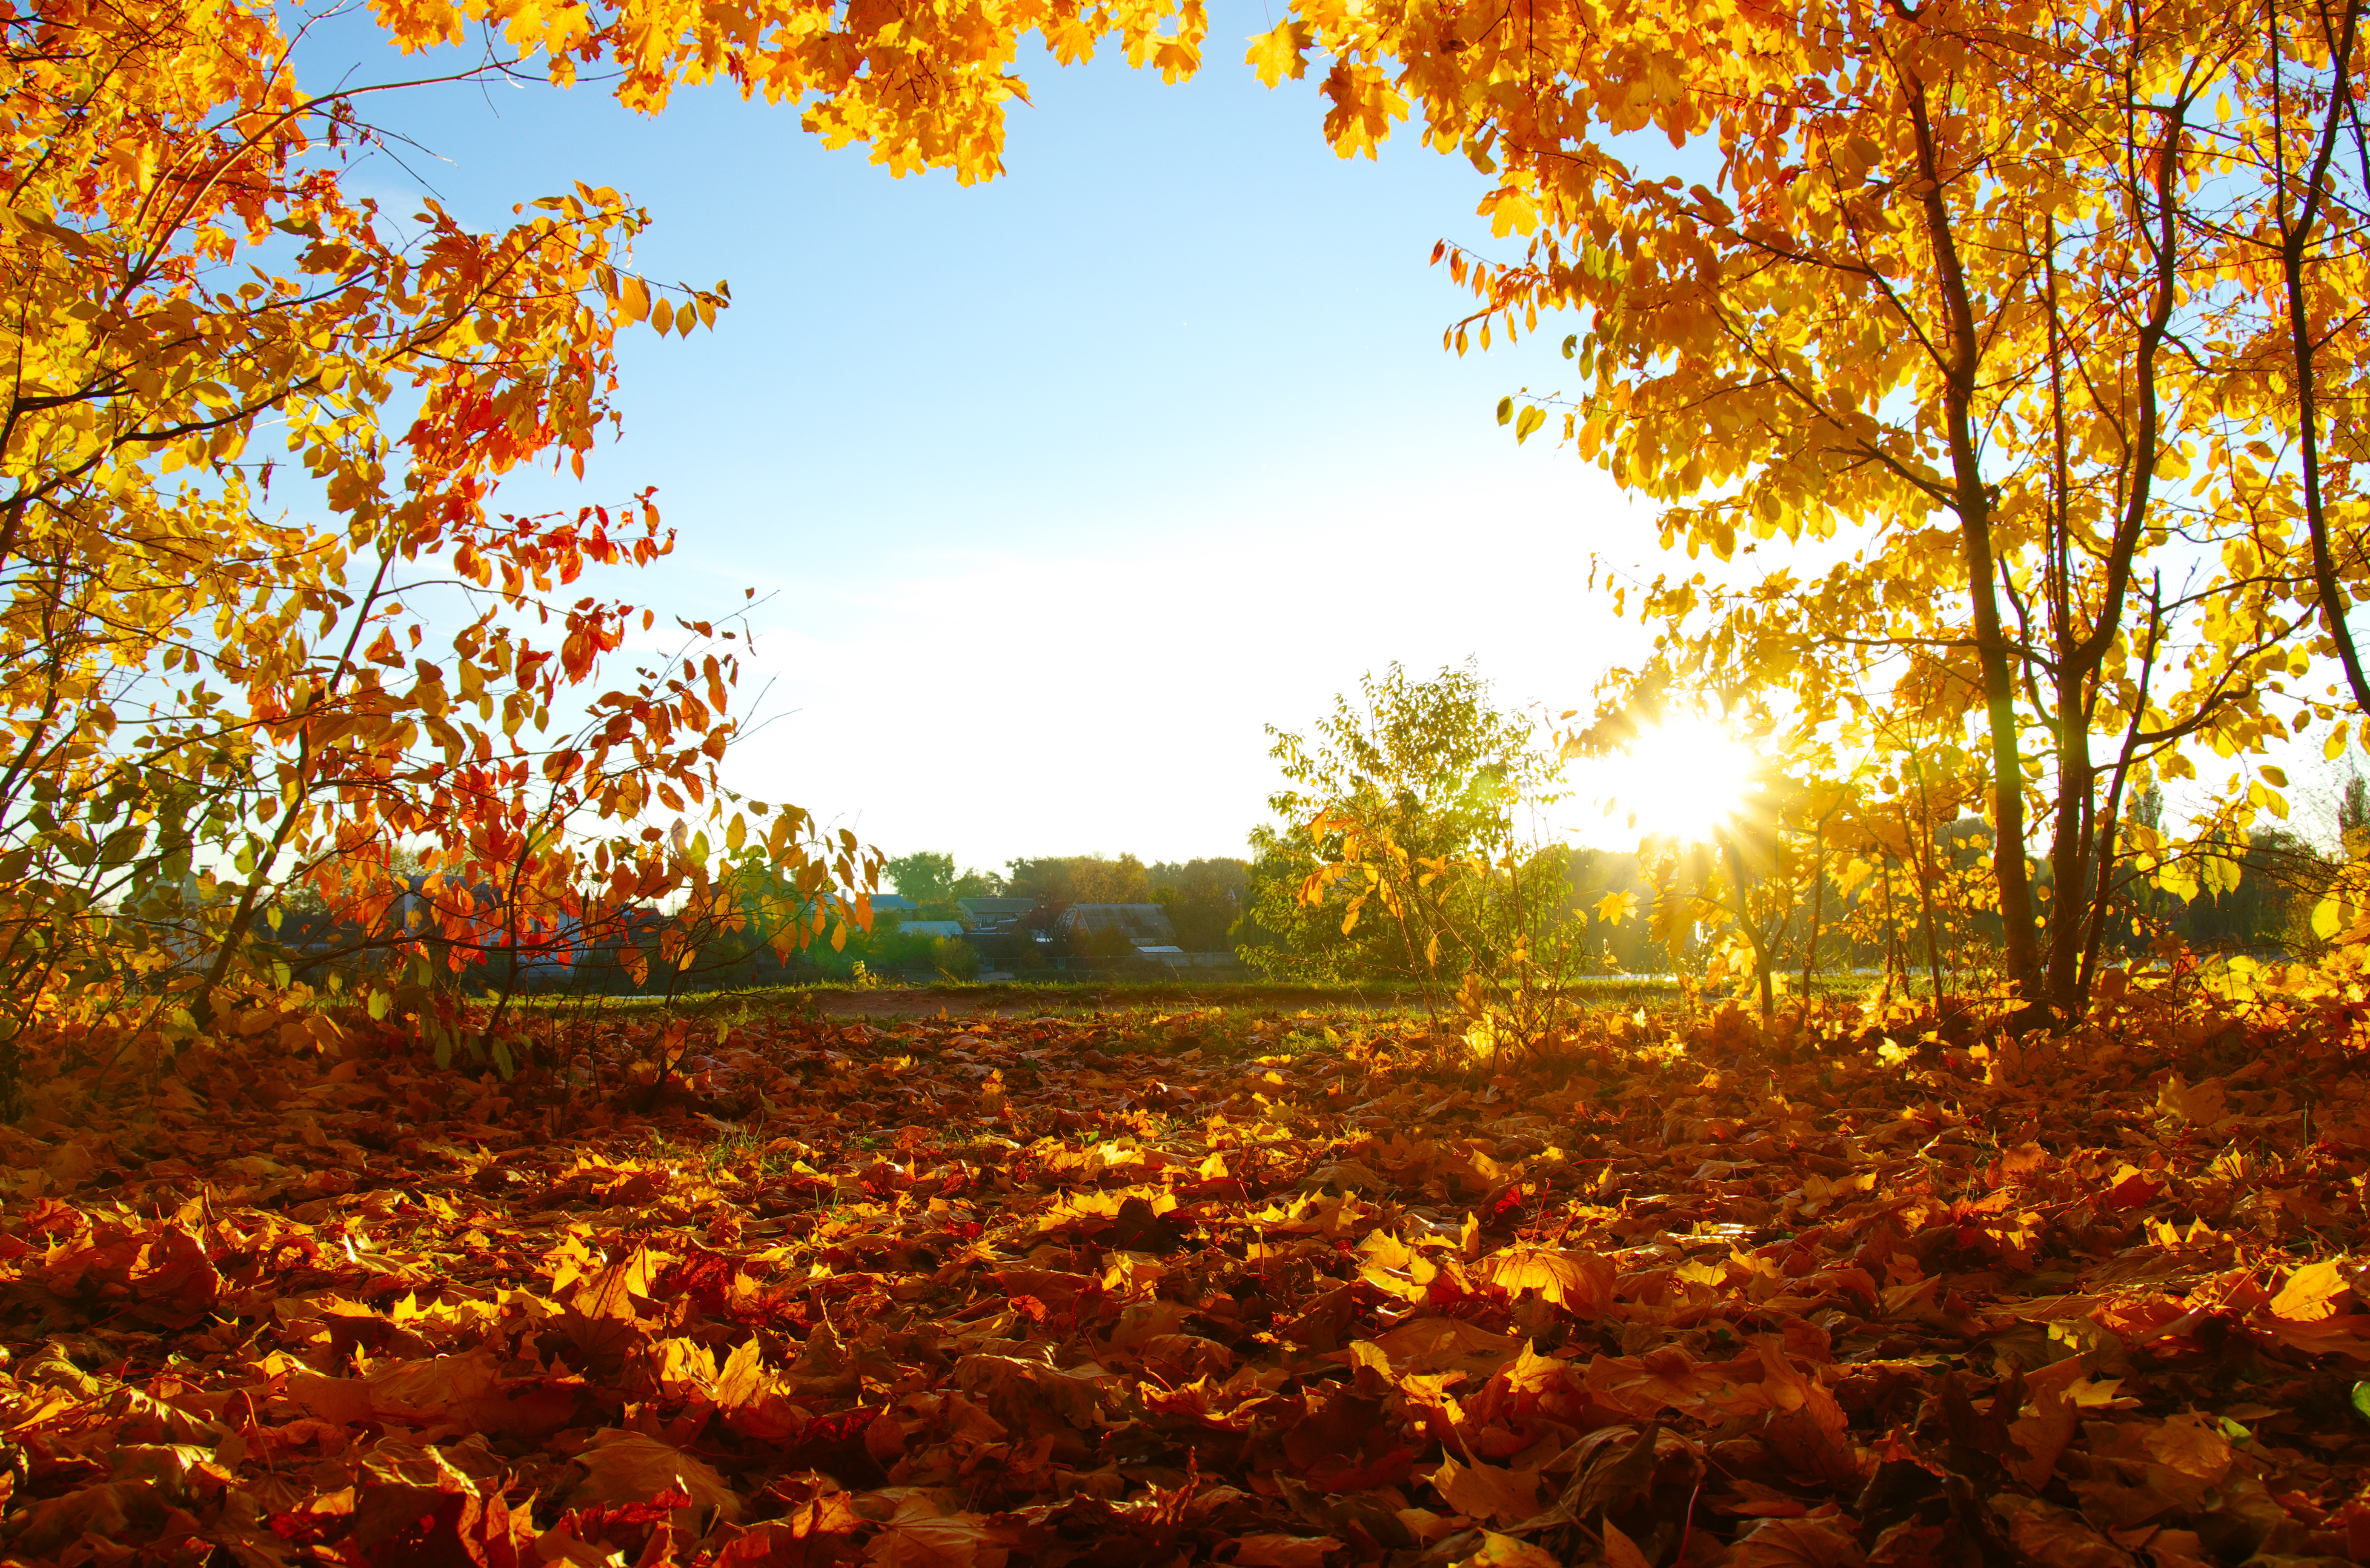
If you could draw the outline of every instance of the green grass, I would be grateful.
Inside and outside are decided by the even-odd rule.
[[[578,1008],[627,1012],[670,1011],[690,1017],[733,1020],[824,1006],[834,997],[863,998],[892,1014],[926,1014],[949,1003],[987,1001],[1054,1009],[1111,1009],[1143,1006],[1309,1008],[1421,1010],[1421,993],[1410,983],[1368,982],[1323,985],[1228,978],[1184,979],[1117,977],[984,982],[879,983],[869,986],[838,982],[682,993],[671,1004],[660,997],[524,995],[513,1006],[550,1014]],[[1675,983],[1616,975],[1585,977],[1570,983],[1577,998],[1602,1006],[1672,1000],[1681,994]]]

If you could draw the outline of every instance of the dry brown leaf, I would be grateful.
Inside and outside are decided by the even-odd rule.
[[[1454,1558],[1451,1568],[1563,1568],[1556,1557],[1534,1543],[1508,1535],[1485,1530],[1478,1532],[1480,1539],[1466,1554]]]
[[[639,1433],[610,1430],[598,1433],[576,1458],[584,1473],[570,1495],[578,1505],[647,1503],[674,1490],[688,1494],[695,1508],[712,1509],[726,1521],[736,1521],[742,1515],[741,1500],[714,1467],[661,1439]]]
[[[1481,1463],[1459,1464],[1454,1458],[1445,1459],[1430,1479],[1453,1509],[1477,1520],[1509,1524],[1529,1519],[1539,1512],[1537,1470],[1514,1470]]]
[[[1605,1568],[1654,1568],[1652,1564],[1637,1544],[1609,1518],[1602,1522]]]
[[[1328,1554],[1341,1550],[1342,1542],[1331,1537],[1300,1537],[1276,1533],[1266,1533],[1239,1538],[1232,1560],[1239,1568],[1320,1568]]]
[[[1731,1568],[1860,1568],[1866,1558],[1856,1541],[1831,1525],[1813,1518],[1766,1518],[1758,1521],[1740,1538],[1728,1562]]]
[[[1939,1104],[1910,1077],[1833,1051],[1738,1089],[1699,1062],[1605,1066],[1586,1096],[1511,1069],[1497,1098],[1401,1078],[1392,1113],[1343,1115],[1341,1057],[1277,1058],[1253,1074],[1272,1127],[1224,1148],[1142,1136],[1139,1109],[1245,1078],[1234,1066],[1088,1050],[1089,1022],[800,1024],[778,1074],[765,1051],[728,1046],[796,1137],[780,1151],[654,1159],[643,1134],[508,1142],[469,1087],[436,1147],[399,1167],[357,1146],[321,1169],[302,1160],[346,1141],[324,1095],[351,1080],[428,1126],[443,1084],[381,1063],[319,1083],[212,1154],[95,1205],[22,1195],[0,1223],[0,1418],[37,1461],[14,1476],[8,1551],[67,1556],[101,1535],[155,1555],[192,1530],[238,1554],[608,1562],[709,1553],[739,1568],[845,1568],[857,1558],[934,1568],[1105,1555],[1343,1568],[1366,1549],[1542,1568],[1549,1529],[1594,1532],[1608,1567],[1646,1552],[1642,1509],[1692,1509],[1690,1558],[1798,1568],[1904,1568],[1944,1549],[1934,1511],[1954,1484],[1997,1498],[1999,1535],[2065,1555],[2144,1552],[2176,1566],[2230,1496],[2283,1548],[2370,1538],[2370,1516],[2326,1511],[2370,1447],[2314,1400],[2370,1357],[2343,1276],[2293,1224],[2342,1215],[2351,1184],[2299,1157],[2268,1194],[2214,1173],[2226,1145],[2165,1134],[2161,1072],[2069,1102],[2047,1095],[2048,1050],[2026,1046],[2019,1088]],[[1003,1073],[994,1134],[955,1148],[910,1113],[919,1090],[961,1098],[964,1063]],[[1397,1207],[1304,1189],[1297,1172],[1353,1160],[1393,1177]],[[1475,1147],[1525,1171],[1520,1202],[1483,1210],[1468,1183]],[[2267,1369],[2235,1403],[2212,1358],[2232,1337]],[[561,1513],[533,1542],[512,1506],[534,1491]],[[2031,1493],[2071,1486],[2091,1516],[2031,1511]],[[228,1091],[163,1101],[177,1117],[222,1116]],[[2002,1156],[1986,1138],[2005,1117],[2032,1134]],[[1409,1507],[1409,1476],[1431,1475],[1442,1500]],[[2223,1089],[2237,1114],[2261,1104],[2234,1074]],[[1388,1081],[1398,1070],[1378,1045],[1359,1070]],[[686,1149],[719,1128],[671,1123]],[[216,1197],[176,1192],[203,1170]]]
[[[986,1527],[981,1516],[966,1514],[939,1515],[926,1500],[907,1496],[865,1548],[864,1560],[877,1568],[1002,1568],[1008,1554],[1007,1546]]]
[[[2072,1568],[2134,1568],[2134,1559],[2073,1513],[2021,1498],[2009,1519],[2009,1538],[2014,1546],[2035,1562]]]

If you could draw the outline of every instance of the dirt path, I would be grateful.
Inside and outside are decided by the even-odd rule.
[[[1414,1006],[1409,999],[1392,997],[1366,999],[1314,992],[1263,991],[1147,994],[1121,987],[1058,991],[1016,990],[1006,994],[987,989],[886,986],[875,990],[811,992],[813,1008],[824,1017],[859,1019],[958,1017],[1010,1018],[1088,1016],[1099,1012],[1145,1010],[1179,1013],[1215,1008],[1238,1008],[1262,1011],[1293,1012],[1313,1008],[1358,1013],[1386,1013]]]

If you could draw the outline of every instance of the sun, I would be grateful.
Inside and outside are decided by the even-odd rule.
[[[1642,833],[1699,841],[1740,810],[1757,759],[1754,753],[1709,718],[1687,716],[1644,729],[1612,764],[1614,811],[1632,816]]]

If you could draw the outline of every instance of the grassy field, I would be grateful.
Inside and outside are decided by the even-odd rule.
[[[1017,1014],[1138,1008],[1340,1009],[1359,1012],[1422,1012],[1422,993],[1413,986],[1386,983],[1330,986],[1282,984],[1262,979],[1193,979],[1113,977],[1110,979],[853,984],[843,982],[688,992],[673,998],[627,996],[525,996],[517,1005],[550,1014],[586,1009],[638,1014],[673,1010],[701,1017],[768,1013],[866,1017],[933,1014],[938,1011]],[[1571,997],[1585,1008],[1668,1004],[1682,997],[1679,983],[1665,977],[1592,976],[1570,983]],[[1853,996],[1867,987],[1865,979],[1854,978],[1836,986]]]

